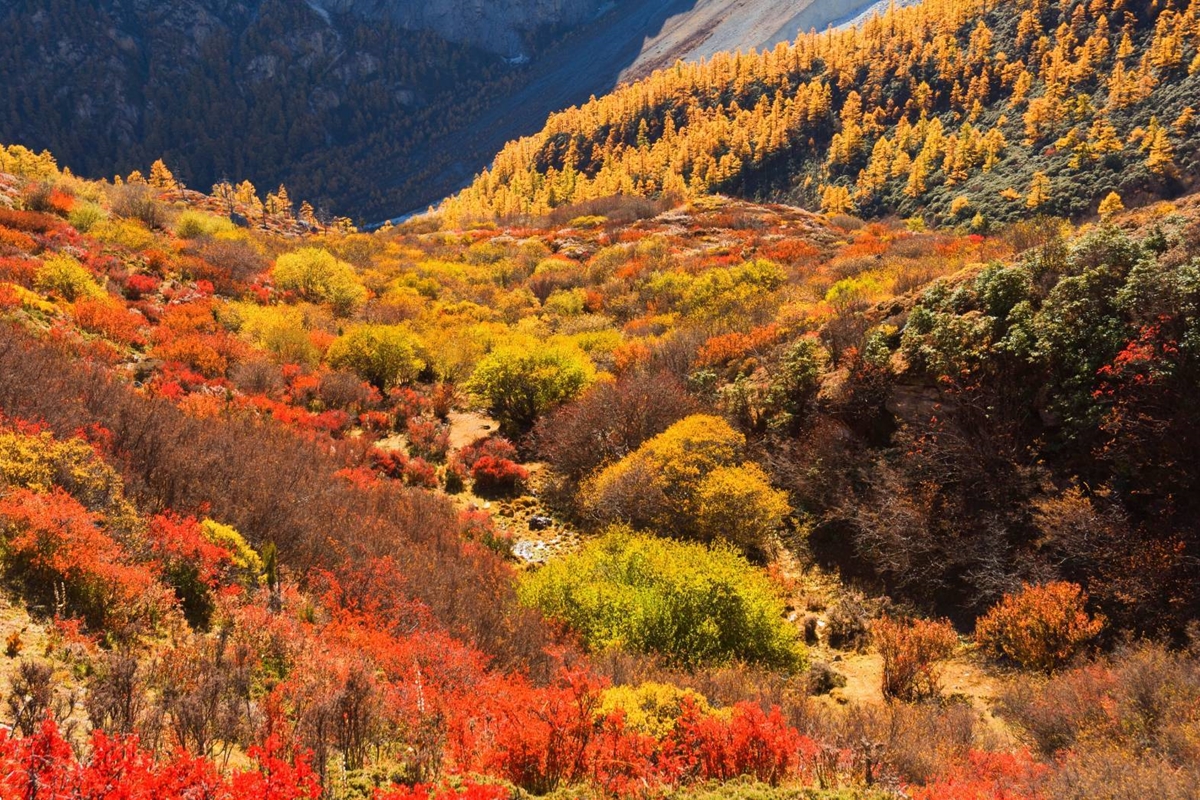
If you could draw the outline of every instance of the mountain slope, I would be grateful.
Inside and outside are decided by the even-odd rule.
[[[771,49],[781,41],[791,42],[800,34],[847,22],[877,5],[876,0],[803,0],[799,2],[781,2],[777,0],[698,0],[691,8],[666,20],[657,35],[648,37],[637,59],[621,73],[621,81],[644,77],[655,70],[672,66],[677,60],[695,61],[725,52]]]
[[[762,55],[719,55],[708,65],[665,70],[577,109],[552,116],[540,134],[509,144],[473,186],[444,208],[457,217],[541,213],[557,205],[617,193],[685,196],[713,190],[760,198],[782,198],[835,212],[923,214],[980,224],[1015,219],[1030,210],[1075,215],[1094,212],[1105,196],[1171,195],[1190,185],[1196,172],[1195,109],[1200,103],[1196,39],[1200,18],[1196,2],[1165,10],[1154,4],[1068,3],[929,0],[921,5],[889,11],[852,30],[807,36]]]
[[[611,90],[624,75],[650,64],[727,47],[756,46],[793,8],[772,0],[624,0],[612,5],[589,0],[554,3],[539,0],[473,5],[454,0],[418,4],[404,0],[189,0],[167,4],[98,0],[15,1],[0,5],[0,140],[50,148],[78,174],[126,174],[162,156],[184,182],[205,190],[224,177],[248,178],[266,191],[286,182],[291,193],[355,218],[379,219],[429,204],[464,186],[510,140],[534,132],[549,114]],[[863,3],[814,0],[815,26]],[[723,27],[708,31],[723,18],[760,20],[754,30]]]

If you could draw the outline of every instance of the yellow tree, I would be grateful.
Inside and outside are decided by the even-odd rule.
[[[1176,169],[1174,161],[1174,148],[1170,141],[1167,129],[1159,123],[1157,117],[1152,117],[1143,142],[1143,149],[1147,154],[1146,166],[1153,173],[1160,176],[1173,175]]]
[[[1098,211],[1102,219],[1108,219],[1125,208],[1120,196],[1115,192],[1110,192],[1100,203]]]
[[[998,125],[997,127],[993,128],[984,136],[983,143],[984,156],[983,171],[990,172],[999,162],[1001,156],[1009,143]]]
[[[162,159],[158,159],[152,164],[150,174],[149,182],[151,186],[162,191],[171,191],[177,188],[177,181]]]
[[[821,192],[821,210],[828,215],[848,213],[853,210],[854,204],[849,189],[844,186],[829,185],[824,187]]]
[[[299,220],[303,223],[311,228],[318,228],[318,222],[314,208],[308,201],[304,201],[301,205],[299,213]]]
[[[930,171],[930,165],[929,148],[924,148],[913,161],[910,169],[905,189],[905,195],[911,198],[916,198],[924,194],[927,188],[927,182]]]
[[[1124,146],[1115,129],[1106,117],[1100,116],[1094,120],[1088,135],[1089,150],[1097,157],[1102,157],[1110,153],[1117,153],[1123,150]]]
[[[1036,209],[1048,202],[1051,198],[1051,183],[1048,177],[1044,172],[1039,171],[1034,173],[1031,184],[1030,190],[1026,200],[1026,206],[1031,209]]]
[[[1187,106],[1180,114],[1172,125],[1173,129],[1177,135],[1184,136],[1190,131],[1193,125],[1196,111],[1192,106]]]
[[[227,181],[222,181],[213,186],[211,192],[213,197],[225,204],[228,213],[232,213],[233,209],[233,203],[235,196],[235,188]]]
[[[236,187],[235,194],[235,198],[238,203],[253,208],[259,204],[256,187],[248,180],[244,180]]]

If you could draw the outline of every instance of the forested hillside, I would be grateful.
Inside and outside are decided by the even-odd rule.
[[[809,35],[762,54],[720,54],[705,63],[680,65],[550,118],[541,133],[509,144],[471,187],[441,207],[451,220],[543,214],[556,206],[619,193],[652,197],[687,198],[718,190],[750,198],[781,199],[837,214],[922,216],[931,222],[971,225],[977,231],[1035,213],[1073,216],[1092,214],[1111,191],[1125,198],[1172,197],[1191,186],[1196,167],[1195,105],[1200,104],[1197,39],[1200,11],[1193,2],[930,0],[912,7],[890,9],[853,29]]]

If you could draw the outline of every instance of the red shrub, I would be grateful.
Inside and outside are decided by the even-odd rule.
[[[0,257],[0,280],[15,283],[28,288],[32,287],[35,275],[41,263],[34,259],[22,257]]]
[[[437,469],[420,457],[409,457],[398,451],[387,451],[374,447],[370,449],[369,457],[372,468],[390,478],[403,481],[406,485],[433,489],[438,486]]]
[[[496,459],[516,460],[517,456],[517,451],[514,445],[504,437],[492,436],[477,441],[460,449],[456,458],[469,469],[473,468],[478,460],[486,456]]]
[[[150,522],[149,531],[151,548],[164,571],[169,572],[185,569],[193,569],[198,580],[211,587],[215,587],[222,574],[232,566],[232,555],[227,549],[209,541],[195,518],[166,513],[154,517]]]
[[[437,463],[444,461],[449,448],[449,427],[433,419],[422,417],[408,418],[406,425],[406,433],[410,449],[413,454]]]
[[[395,410],[395,423],[398,429],[406,425],[409,419],[418,417],[431,410],[431,405],[429,399],[410,388],[404,387],[391,390],[390,396]]]
[[[524,690],[519,686],[513,686],[502,700],[490,749],[485,758],[486,765],[521,788],[535,794],[544,794],[562,785],[570,785],[583,779],[587,773],[587,754],[594,732],[594,717],[600,701],[601,684],[584,671],[564,672],[554,686],[538,690]]]
[[[0,284],[0,311],[17,308],[21,306],[22,303],[13,286],[8,284]]]
[[[743,702],[736,705],[729,721],[701,713],[691,702],[687,704],[671,735],[671,745],[680,762],[681,776],[686,780],[725,780],[744,775],[752,776],[757,780],[775,785],[798,772],[816,753],[817,745],[786,724],[779,708],[773,708],[768,715],[756,704]]]
[[[676,770],[663,752],[658,741],[652,737],[626,728],[624,711],[618,708],[603,719],[590,747],[591,781],[609,796],[622,797],[647,794],[649,790],[672,781]]]
[[[359,414],[358,421],[360,426],[366,431],[377,433],[387,432],[391,427],[392,421],[389,415],[384,412],[374,411],[369,411]]]
[[[458,393],[456,388],[453,384],[446,382],[439,382],[433,386],[430,395],[430,402],[432,413],[437,419],[446,420],[458,400]]]
[[[762,256],[768,259],[792,265],[809,261],[813,259],[820,254],[820,250],[815,246],[803,238],[788,238],[769,245],[760,251]]]
[[[53,216],[39,212],[10,210],[0,207],[0,226],[30,233],[44,234],[63,228],[63,223]]]
[[[993,753],[974,750],[968,753],[966,762],[955,765],[946,775],[923,787],[908,787],[908,796],[915,800],[1038,800],[1046,796],[1036,787],[1048,769],[1033,761],[1027,753]]]
[[[477,460],[471,469],[475,492],[481,496],[507,496],[517,494],[529,477],[528,471],[511,460],[486,455]]]
[[[407,485],[421,488],[434,489],[438,487],[438,480],[436,468],[431,464],[419,457],[414,457],[407,462],[404,471],[404,480]]]
[[[33,736],[17,738],[0,729],[0,797],[25,800],[37,798],[121,798],[129,800],[192,800],[196,798],[220,798],[224,800],[296,800],[319,797],[320,785],[304,757],[289,762],[280,758],[278,742],[269,739],[265,746],[249,748],[255,767],[226,779],[212,762],[180,750],[167,759],[157,760],[139,749],[136,740],[119,740],[98,731],[93,733],[89,757],[79,758],[49,718]]]
[[[59,582],[66,587],[69,602],[93,624],[128,610],[153,585],[153,578],[143,567],[132,565],[120,546],[100,527],[99,518],[57,486],[50,494],[38,494],[25,489],[13,489],[0,502],[0,528],[6,540],[4,559],[8,562],[10,574],[22,578],[30,590],[44,596],[51,595]]]

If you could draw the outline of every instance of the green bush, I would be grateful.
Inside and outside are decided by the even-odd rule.
[[[530,346],[509,346],[498,348],[479,362],[468,384],[468,390],[485,402],[506,435],[518,435],[531,428],[540,416],[552,408],[575,397],[595,379],[595,368],[583,353],[569,347],[537,344]]]
[[[105,213],[99,205],[89,202],[78,202],[69,213],[68,218],[69,223],[77,230],[82,233],[87,233],[99,222],[105,218]]]
[[[405,328],[399,326],[362,324],[351,328],[331,345],[328,352],[328,362],[334,368],[350,370],[383,391],[400,384],[414,380],[425,365],[418,353],[418,342]]]
[[[277,286],[281,289],[295,292],[305,299],[315,302],[329,303],[335,312],[342,315],[349,314],[367,299],[367,291],[351,265],[338,259],[327,251],[317,248],[308,247],[279,256],[274,267],[273,276]]]
[[[175,225],[176,233],[180,238],[191,239],[206,237],[212,237],[222,233],[233,233],[236,229],[234,225],[229,219],[193,210],[187,210],[180,214]]]
[[[733,550],[640,536],[619,527],[585,545],[582,549],[523,578],[518,591],[523,602],[577,630],[588,648],[596,652],[616,647],[642,653],[660,655],[673,664],[683,666],[744,661],[795,672],[803,669],[807,656],[795,630],[784,620],[784,605],[768,578]]]

